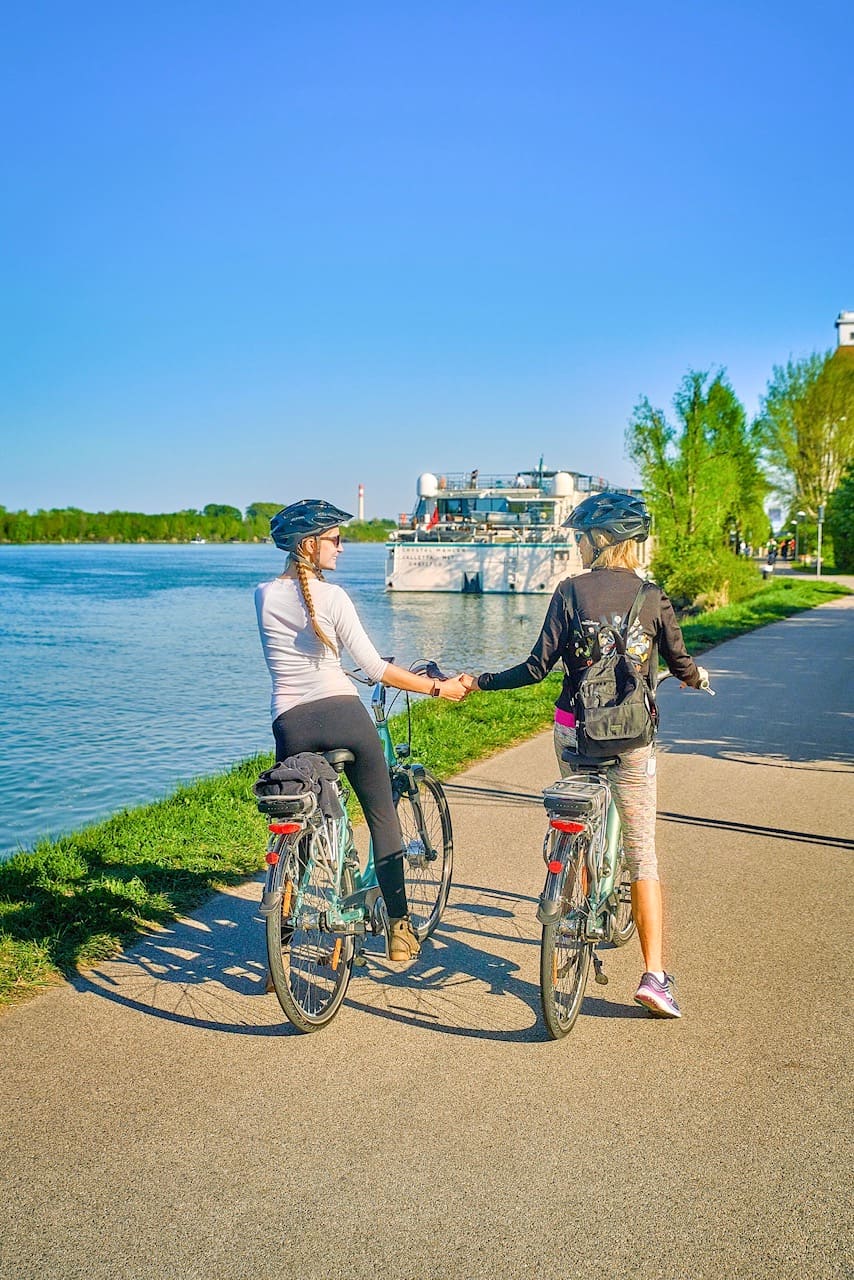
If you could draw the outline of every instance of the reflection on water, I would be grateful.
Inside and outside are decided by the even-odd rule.
[[[161,795],[180,782],[217,771],[270,746],[268,677],[258,642],[252,594],[255,585],[282,570],[282,555],[270,546],[114,546],[0,547],[0,708],[2,712],[2,750],[0,754],[0,854]],[[525,657],[538,633],[548,601],[541,597],[386,594],[383,583],[383,547],[346,545],[336,578],[352,595],[368,632],[381,652],[406,665],[418,657],[433,657],[447,670],[495,670]]]
[[[444,669],[463,669],[476,672],[501,669],[525,657],[538,634],[548,601],[548,597],[402,594],[396,593],[386,597],[386,615],[389,621],[389,633],[401,657],[408,657],[411,652],[435,654]]]

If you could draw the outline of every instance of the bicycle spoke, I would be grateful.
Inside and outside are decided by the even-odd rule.
[[[395,798],[403,842],[403,864],[406,893],[410,918],[417,935],[422,942],[433,931],[446,905],[452,874],[453,852],[450,816],[444,793],[438,781],[426,771],[419,781],[415,798],[406,793]]]
[[[314,836],[306,835],[300,845],[299,858],[290,869],[298,889],[282,893],[281,913],[268,917],[268,955],[272,982],[285,1013],[300,1030],[309,1031],[324,1025],[332,1018],[343,1000],[350,977],[354,948],[353,935],[336,934],[321,927],[326,911],[336,903],[335,878],[318,851]],[[352,887],[351,873],[345,870],[341,890],[346,894]],[[284,915],[285,902],[292,910],[289,918]]]

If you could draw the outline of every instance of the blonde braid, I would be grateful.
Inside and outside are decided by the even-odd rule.
[[[293,557],[301,590],[305,604],[314,631],[321,643],[337,655],[337,649],[333,642],[324,633],[317,621],[314,605],[310,592],[308,571],[304,560],[300,557]],[[323,580],[323,576],[319,569],[315,569],[316,576]]]

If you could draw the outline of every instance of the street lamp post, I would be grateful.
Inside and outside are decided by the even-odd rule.
[[[800,549],[799,544],[799,532],[801,523],[805,517],[805,512],[799,510],[796,514],[796,528],[795,532],[796,540],[796,562],[799,562]]]
[[[816,576],[821,577],[821,559],[822,537],[822,530],[825,509],[822,503],[818,508],[817,543]]]

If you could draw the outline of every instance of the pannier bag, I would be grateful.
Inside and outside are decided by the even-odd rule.
[[[591,664],[581,672],[574,698],[578,753],[595,758],[611,757],[650,743],[654,732],[654,707],[653,696],[640,671],[627,652],[627,638],[639,613],[647,584],[642,583],[622,629],[602,623],[592,639]],[[575,595],[573,588],[574,624],[584,640]]]

